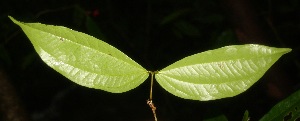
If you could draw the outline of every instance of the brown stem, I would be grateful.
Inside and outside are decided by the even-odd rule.
[[[14,88],[9,81],[6,74],[5,74],[3,70],[0,70],[0,120],[3,121],[29,121],[28,117],[25,112],[23,108],[20,104],[19,98],[18,98]]]
[[[151,76],[151,80],[150,91],[150,95],[148,101],[147,99],[147,103],[151,109],[152,110],[155,121],[157,121],[156,110],[156,108],[153,102],[152,101],[152,91],[154,80],[154,75],[158,72],[154,71],[156,72],[149,71],[149,73]]]
[[[252,43],[265,44],[269,44],[270,42],[270,38],[267,33],[263,28],[264,25],[256,10],[252,5],[253,3],[249,0],[224,0],[225,8],[229,17],[230,21],[231,22],[233,26],[239,41],[243,43]]]

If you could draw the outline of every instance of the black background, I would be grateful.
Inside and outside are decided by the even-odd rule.
[[[138,87],[125,93],[115,94],[99,90],[92,89],[80,86],[70,81],[46,65],[39,57],[28,39],[18,26],[12,23],[7,16],[11,14],[15,19],[25,22],[37,22],[63,26],[92,35],[114,46],[125,53],[148,70],[158,70],[186,56],[207,50],[234,44],[256,43],[271,46],[293,48],[292,52],[284,56],[256,83],[247,91],[234,97],[210,101],[195,101],[182,99],[172,95],[159,86],[155,81],[154,85],[153,100],[157,108],[157,115],[160,120],[171,121],[198,121],[224,114],[229,121],[241,120],[245,111],[249,111],[251,120],[258,120],[275,104],[286,97],[299,88],[299,74],[300,64],[299,60],[300,20],[300,0],[254,0],[246,2],[240,2],[232,0],[212,0],[208,1],[196,0],[167,0],[163,1],[159,0],[74,0],[70,1],[56,0],[26,0],[22,1],[16,0],[2,0],[0,4],[0,28],[0,70],[4,72],[16,95],[19,107],[23,110],[28,120],[37,121],[142,121],[153,120],[152,111],[145,102],[149,97],[150,80],[148,79]],[[5,117],[7,109],[2,109],[1,117]],[[5,100],[0,99],[0,104],[5,105]],[[3,96],[11,92],[1,92]],[[0,85],[1,89],[8,85]]]

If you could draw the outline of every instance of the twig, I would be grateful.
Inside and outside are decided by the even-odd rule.
[[[147,103],[152,110],[155,121],[157,121],[156,112],[156,108],[153,102],[152,101],[152,92],[153,82],[154,74],[158,72],[154,71],[156,72],[149,71],[149,72],[151,75],[151,80],[150,93],[149,100],[148,98]]]

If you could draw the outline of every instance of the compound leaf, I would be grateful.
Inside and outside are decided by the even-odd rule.
[[[138,86],[147,79],[149,75],[148,71],[131,59],[126,55],[114,47],[100,40],[86,34],[69,29],[65,27],[59,26],[48,25],[37,23],[23,23],[18,21],[11,17],[9,17],[13,22],[21,27],[33,45],[36,51],[44,62],[55,70],[74,82],[80,85],[92,88],[101,89],[109,92],[118,93],[124,92],[132,89]]]
[[[198,100],[211,100],[234,96],[243,92],[246,90],[263,76],[263,75],[282,55],[291,51],[291,49],[287,48],[276,48],[253,44],[249,44],[245,45],[236,45],[223,47],[218,49],[212,50],[207,51],[190,56],[176,62],[158,72],[155,77],[159,84],[165,89],[169,92],[179,97],[187,99]]]

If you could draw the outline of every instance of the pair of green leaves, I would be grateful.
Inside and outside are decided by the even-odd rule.
[[[169,92],[181,98],[196,100],[211,100],[234,96],[245,91],[257,81],[282,55],[291,51],[289,48],[276,48],[253,44],[228,46],[213,50],[207,51],[190,56],[176,62],[159,71],[155,72],[148,71],[141,66],[126,55],[114,47],[100,40],[86,34],[79,32],[60,26],[46,25],[38,23],[23,23],[9,17],[14,23],[20,26],[31,41],[35,49],[45,63],[72,81],[80,85],[92,88],[101,89],[109,92],[118,93],[126,92],[138,86],[146,80],[150,74],[155,74],[155,78],[160,85]]]

